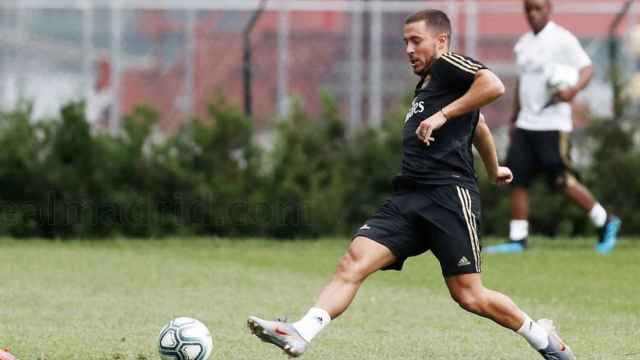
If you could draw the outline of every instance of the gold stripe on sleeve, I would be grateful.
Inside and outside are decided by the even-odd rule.
[[[462,65],[450,58],[443,55],[441,58],[449,63],[462,70],[471,74],[475,75],[477,71],[478,70],[468,68],[468,67]]]
[[[449,53],[447,54],[461,61],[478,70],[479,70],[483,67],[479,64],[475,63],[472,61],[458,54],[454,53]]]

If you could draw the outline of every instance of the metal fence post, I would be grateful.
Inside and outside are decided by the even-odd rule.
[[[15,57],[17,72],[16,76],[17,96],[17,101],[22,101],[26,95],[25,82],[27,68],[25,64],[28,60],[19,46],[25,43],[28,38],[27,34],[25,13],[26,9],[20,6],[19,0],[16,0],[16,44],[21,44],[16,46],[16,53]]]
[[[290,26],[289,19],[289,10],[285,8],[281,8],[278,13],[278,37],[277,48],[278,54],[277,77],[277,98],[278,114],[280,118],[287,118],[288,116],[290,104],[289,103],[288,76],[289,54],[289,30]]]
[[[363,89],[362,83],[363,79],[362,72],[363,59],[362,61],[363,39],[363,25],[362,2],[353,2],[351,14],[350,41],[350,105],[349,132],[357,129],[362,120],[362,109]]]
[[[478,26],[478,11],[477,0],[465,0],[466,13],[465,46],[465,55],[473,58],[477,58]]]
[[[379,127],[382,122],[383,112],[382,108],[383,94],[383,35],[383,30],[382,13],[378,1],[370,2],[371,10],[370,36],[371,45],[370,43],[369,85],[369,118],[371,127]]]
[[[190,117],[194,111],[194,65],[196,46],[196,10],[191,9],[186,11],[186,28],[185,30],[186,42],[184,92],[184,98],[183,111]]]
[[[111,5],[111,49],[112,77],[111,91],[112,101],[109,123],[109,130],[114,135],[118,134],[120,123],[120,92],[121,74],[122,62],[121,55],[122,31],[122,13],[119,0],[115,0]]]
[[[82,24],[83,32],[82,36],[83,60],[83,86],[85,99],[88,100],[91,96],[93,85],[93,65],[95,60],[94,55],[94,48],[93,41],[94,27],[93,8],[91,2],[86,0],[83,3],[82,17],[83,15]]]
[[[459,36],[457,35],[459,27],[458,20],[459,19],[458,12],[458,5],[456,0],[448,0],[447,5],[447,12],[450,19],[452,25],[452,29],[451,46],[451,50],[457,51],[459,40],[458,41]]]

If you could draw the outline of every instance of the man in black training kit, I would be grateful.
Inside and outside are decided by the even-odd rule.
[[[256,336],[283,349],[288,355],[296,357],[304,353],[315,336],[334,319],[344,312],[352,301],[363,281],[376,270],[400,270],[406,258],[431,250],[439,260],[444,278],[452,298],[466,310],[489,319],[522,335],[545,359],[562,360],[575,359],[572,352],[557,335],[550,320],[534,321],[524,313],[506,296],[483,286],[481,276],[480,244],[477,230],[480,219],[480,201],[473,165],[472,144],[477,147],[491,179],[500,184],[511,182],[512,177],[510,169],[498,166],[495,147],[490,133],[479,112],[479,108],[492,102],[504,93],[504,86],[492,72],[475,60],[450,52],[451,24],[446,14],[437,10],[424,10],[406,18],[404,29],[406,52],[413,70],[420,78],[411,107],[404,120],[402,172],[394,180],[394,192],[376,213],[357,231],[347,252],[342,258],[331,281],[321,292],[315,304],[302,319],[292,324],[279,321],[270,321],[251,316],[247,325]]]

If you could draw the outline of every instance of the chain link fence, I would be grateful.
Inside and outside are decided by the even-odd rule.
[[[207,117],[207,105],[214,96],[222,95],[239,105],[243,104],[243,31],[260,2],[251,0],[226,1],[176,0],[153,1],[145,0],[56,0],[8,0],[0,2],[0,41],[4,49],[0,55],[0,105],[7,110],[23,100],[33,101],[34,116],[45,117],[54,113],[65,101],[86,99],[88,117],[97,128],[118,132],[121,116],[138,104],[149,104],[161,114],[159,129],[170,134],[194,116]],[[515,41],[527,28],[520,1],[447,0],[443,1],[356,1],[270,0],[250,37],[253,53],[251,90],[256,128],[267,127],[277,119],[286,116],[295,101],[314,116],[322,111],[320,92],[325,90],[336,97],[350,128],[377,126],[390,106],[403,100],[411,91],[416,80],[409,70],[401,36],[403,21],[408,14],[427,7],[440,8],[450,14],[454,27],[453,45],[456,51],[478,58],[501,76],[510,90],[505,97],[485,110],[492,125],[504,124],[509,115],[516,72],[512,51]],[[620,8],[622,1],[557,2],[553,19],[577,33],[595,61],[598,77],[583,95],[581,109],[607,114],[611,106],[611,95],[608,86],[605,40],[607,26]],[[630,33],[639,12],[635,6],[620,30],[620,37]]]

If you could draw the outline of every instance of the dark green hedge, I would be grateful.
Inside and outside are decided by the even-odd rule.
[[[153,130],[158,115],[150,108],[140,107],[124,119],[121,134],[114,136],[93,132],[85,120],[83,105],[78,103],[67,104],[56,118],[33,119],[28,105],[0,115],[0,234],[21,237],[106,237],[110,236],[153,237],[180,235],[307,237],[350,233],[372,214],[390,192],[390,178],[398,172],[401,153],[401,131],[404,105],[392,110],[381,128],[348,134],[334,100],[324,95],[324,112],[317,120],[307,116],[298,105],[294,107],[289,118],[281,121],[274,131],[273,149],[269,151],[255,146],[251,123],[238,108],[219,99],[211,103],[207,119],[194,119],[175,136],[160,140]],[[585,182],[625,220],[624,232],[640,234],[640,217],[634,210],[636,199],[640,199],[640,154],[632,144],[633,129],[624,129],[618,123],[601,121],[592,126],[589,135],[594,148],[593,166],[583,170]],[[542,185],[533,189],[532,227],[545,234],[587,234],[593,230],[581,211],[565,203],[562,197],[549,193]],[[507,190],[488,184],[481,175],[484,233],[505,235],[509,218]]]

